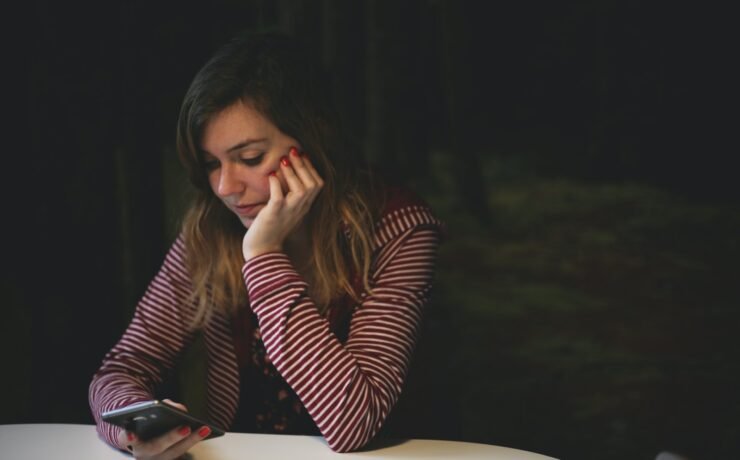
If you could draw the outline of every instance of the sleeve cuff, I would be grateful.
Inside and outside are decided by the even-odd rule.
[[[281,252],[270,252],[252,258],[245,262],[242,271],[251,307],[256,312],[261,302],[268,295],[299,284],[306,284],[295,270],[288,256]]]

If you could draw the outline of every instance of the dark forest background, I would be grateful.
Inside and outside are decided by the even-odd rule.
[[[193,75],[217,47],[242,28],[286,30],[301,36],[333,72],[336,99],[359,149],[387,175],[417,190],[448,224],[448,238],[441,251],[437,286],[406,388],[386,427],[385,436],[452,439],[503,445],[563,458],[651,459],[665,449],[696,459],[740,458],[740,348],[737,337],[740,314],[740,192],[735,165],[737,120],[729,71],[737,55],[730,39],[730,15],[710,4],[623,1],[503,2],[436,0],[376,1],[218,0],[207,2],[30,2],[6,14],[4,73],[14,83],[4,85],[5,113],[12,121],[4,123],[2,326],[4,365],[0,396],[0,423],[52,422],[91,423],[86,389],[105,352],[115,343],[174,236],[189,190],[174,152],[174,128],[181,99]],[[172,389],[198,408],[197,370],[182,370]]]

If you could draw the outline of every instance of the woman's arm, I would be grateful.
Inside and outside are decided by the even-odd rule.
[[[132,320],[120,340],[105,356],[101,366],[94,376],[89,388],[89,401],[99,435],[112,446],[119,447],[118,437],[121,429],[100,420],[102,412],[153,398],[155,386],[162,382],[163,375],[172,368],[179,352],[193,339],[184,326],[183,307],[189,294],[190,284],[184,262],[184,246],[179,238],[168,253],[160,270],[150,284],[137,306]]]
[[[415,344],[423,307],[431,288],[440,233],[436,224],[413,227],[396,236],[380,249],[372,276],[373,295],[366,296],[353,314],[348,340],[344,345],[337,339],[307,294],[307,284],[296,272],[285,254],[274,252],[252,258],[245,263],[243,270],[251,305],[257,315],[266,350],[277,369],[298,395],[333,450],[343,452],[355,450],[363,446],[377,433],[399,396]]]

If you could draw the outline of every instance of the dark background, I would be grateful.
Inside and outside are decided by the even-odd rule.
[[[497,2],[437,0],[381,1],[221,0],[208,2],[32,2],[7,14],[5,111],[11,122],[5,123],[2,312],[3,377],[0,423],[52,422],[91,423],[86,389],[105,352],[115,343],[174,236],[189,190],[173,150],[174,128],[181,98],[195,72],[218,46],[243,27],[286,30],[301,36],[333,72],[337,101],[359,149],[386,174],[415,188],[448,224],[449,236],[441,251],[437,288],[405,391],[385,430],[388,436],[443,438],[504,445],[564,458],[651,458],[666,449],[697,459],[736,458],[740,452],[740,371],[738,363],[740,191],[735,165],[737,126],[730,69],[737,53],[731,44],[729,14],[712,6],[627,1]],[[197,408],[200,385],[183,370],[174,388]]]

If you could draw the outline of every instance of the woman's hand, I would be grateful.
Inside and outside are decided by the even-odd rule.
[[[190,427],[184,426],[175,429],[156,438],[146,441],[139,440],[134,433],[127,431],[121,431],[118,438],[118,444],[125,447],[136,459],[159,460],[171,460],[179,458],[185,454],[190,448],[198,442],[206,438],[210,433],[210,428],[206,426],[202,427],[196,432],[191,432]],[[163,401],[182,410],[187,411],[184,405],[168,400]]]
[[[308,212],[312,204],[323,187],[324,182],[306,156],[300,156],[296,148],[291,146],[289,155],[281,159],[280,169],[286,183],[287,193],[284,193],[279,179],[275,173],[271,174],[268,178],[270,186],[270,197],[267,204],[259,213],[245,235],[242,248],[245,261],[267,252],[282,251],[285,240],[299,225]]]

